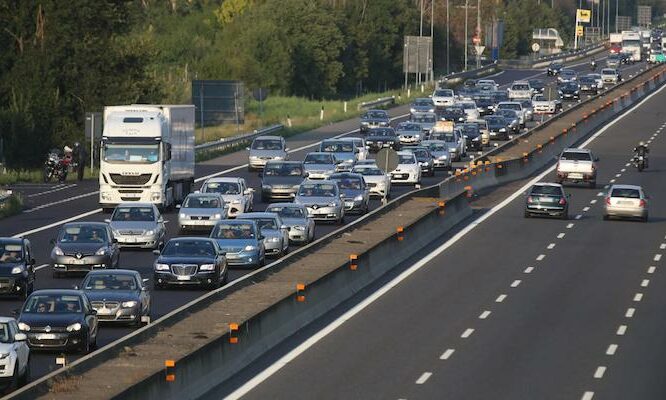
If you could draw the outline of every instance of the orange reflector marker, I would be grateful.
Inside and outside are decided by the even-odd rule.
[[[175,367],[175,361],[173,360],[165,360],[165,367],[168,368]]]
[[[171,382],[175,381],[175,370],[174,372],[175,365],[175,361],[173,360],[165,360],[164,364],[166,369],[165,379],[167,382]]]
[[[350,254],[349,257],[350,260],[356,260],[358,259],[358,255],[356,254]]]
[[[171,382],[175,381],[175,375],[173,374],[167,374],[166,376],[166,380],[167,382]]]
[[[404,228],[401,226],[400,226],[396,228],[396,232],[398,233],[402,233],[404,232]]]
[[[301,291],[305,290],[305,284],[299,283],[296,286],[297,290],[300,291]]]
[[[496,168],[500,169],[503,168],[502,164],[498,164],[497,163]]]
[[[239,340],[237,336],[236,335],[239,328],[239,325],[236,323],[230,323],[229,325],[230,333],[229,342],[232,344],[237,344]]]

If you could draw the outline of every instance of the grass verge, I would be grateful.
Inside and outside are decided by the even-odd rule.
[[[21,213],[23,206],[23,202],[21,196],[18,194],[12,194],[3,201],[0,202],[0,219],[1,219]]]
[[[32,170],[8,170],[4,172],[0,172],[0,185],[10,185],[18,183],[43,183],[43,177],[42,170],[38,169],[34,169]],[[84,173],[84,179],[98,179],[97,171],[99,170],[96,167],[94,175],[91,171],[89,167],[86,167]],[[74,182],[77,180],[77,176],[76,172],[70,172],[67,176],[66,182]],[[57,182],[57,179],[51,179],[51,182]]]

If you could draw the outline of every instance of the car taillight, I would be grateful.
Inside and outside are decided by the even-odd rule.
[[[611,205],[611,201],[610,197],[608,197],[605,199],[606,205],[610,205],[609,206]]]
[[[529,203],[533,203],[533,198],[530,196],[527,197],[527,202]]]
[[[645,200],[643,199],[641,199],[639,203],[639,207],[643,208],[647,206],[645,205],[647,205]]]
[[[559,202],[560,205],[566,205],[566,200],[565,198],[561,198]]]

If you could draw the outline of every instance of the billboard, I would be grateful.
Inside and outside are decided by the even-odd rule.
[[[196,114],[196,121],[199,126],[204,126],[224,124],[240,124],[244,123],[244,86],[243,82],[226,80],[194,80],[192,83],[192,102],[195,106]]]
[[[652,17],[652,11],[651,6],[643,6],[639,5],[637,8],[637,24],[641,27],[647,27],[651,25]]]
[[[432,59],[432,37],[406,36],[404,38],[403,67],[403,73],[419,73],[426,74],[431,72],[433,64]]]

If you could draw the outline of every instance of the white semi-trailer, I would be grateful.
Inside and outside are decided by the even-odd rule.
[[[123,202],[139,202],[152,203],[163,209],[182,201],[187,194],[191,192],[194,182],[194,168],[195,162],[194,141],[195,109],[193,105],[136,105],[107,106],[104,110],[104,126],[100,150],[99,201],[102,208],[107,211]]]
[[[630,60],[632,62],[641,62],[642,45],[642,41],[640,32],[630,31],[622,31],[622,52],[629,54]]]

